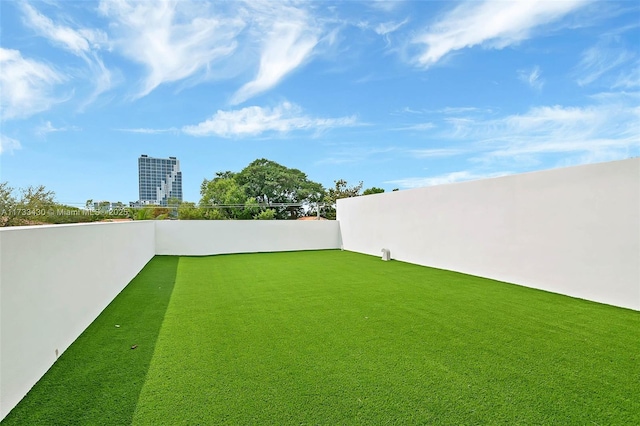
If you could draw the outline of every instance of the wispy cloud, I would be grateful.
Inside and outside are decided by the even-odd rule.
[[[409,22],[408,18],[398,22],[394,21],[384,22],[377,24],[374,29],[375,33],[376,33],[384,38],[388,47],[391,43],[391,34],[397,31],[402,27]]]
[[[527,84],[532,88],[536,90],[540,91],[544,85],[544,81],[541,77],[541,72],[539,66],[535,65],[531,70],[522,70],[518,71],[518,76],[520,80]]]
[[[637,57],[637,53],[620,46],[616,46],[614,41],[606,39],[584,51],[580,63],[576,66],[577,82],[580,86],[585,86],[595,82],[611,71],[629,63]],[[637,65],[637,62],[631,66],[633,71],[633,65]]]
[[[586,4],[588,0],[547,1],[543,0],[513,1],[487,0],[483,1],[466,1],[447,13],[425,31],[415,37],[412,42],[420,46],[421,51],[414,59],[416,64],[422,67],[428,67],[438,62],[449,53],[474,46],[481,46],[489,48],[500,49],[513,45],[531,37],[533,30],[543,25],[557,21]]]
[[[52,67],[44,63],[31,59],[24,58],[18,50],[0,48],[0,105],[2,119],[23,118],[48,109],[55,103],[64,101],[53,94],[55,86],[63,82],[66,78]]]
[[[176,134],[180,133],[180,129],[173,127],[165,129],[141,128],[124,128],[112,129],[114,130],[123,132],[143,134],[155,134],[172,133]]]
[[[255,106],[229,111],[219,110],[209,119],[196,125],[184,126],[182,132],[194,136],[217,136],[226,138],[237,137],[254,136],[269,132],[280,133],[286,133],[298,130],[322,131],[338,127],[345,127],[357,125],[356,117],[326,118],[316,118],[305,115],[300,107],[288,102],[284,102],[272,108]]]
[[[405,20],[398,22],[393,21],[385,22],[379,24],[375,27],[374,31],[378,34],[383,36],[392,33],[396,31],[410,21],[406,18]]]
[[[422,187],[454,183],[458,182],[483,179],[500,177],[512,174],[513,173],[507,171],[492,173],[478,173],[470,171],[458,171],[439,175],[427,177],[413,177],[387,181],[384,183],[397,185],[402,188],[408,189]]]
[[[534,107],[523,113],[498,116],[493,112],[480,113],[476,110],[451,115],[445,114],[434,137],[439,143],[448,142],[449,146],[407,151],[414,157],[426,160],[460,156],[467,162],[475,165],[474,169],[422,177],[411,177],[385,182],[405,188],[410,188],[501,176],[526,170],[533,166],[556,159],[555,167],[621,159],[640,155],[640,92],[605,92],[591,97],[592,102],[581,106],[566,106],[558,105]]]
[[[101,13],[112,20],[113,39],[112,45],[130,59],[145,66],[147,72],[141,87],[134,97],[138,98],[146,95],[163,83],[174,82],[198,75],[204,79],[211,65],[233,53],[238,45],[236,37],[245,27],[245,22],[238,17],[212,13],[210,3],[164,0],[152,2],[141,2],[124,0],[115,2],[102,0],[99,7]]]
[[[321,30],[319,26],[305,10],[276,3],[259,3],[253,5],[260,17],[256,21],[258,29],[264,40],[261,47],[259,69],[255,78],[241,87],[233,96],[231,100],[231,104],[239,104],[275,86],[288,74],[300,66],[309,58],[319,41]]]
[[[421,123],[410,125],[400,127],[396,127],[389,130],[400,131],[424,131],[432,129],[436,127],[434,123],[429,122],[425,122],[427,123]]]
[[[411,114],[416,115],[433,114],[454,115],[464,113],[490,113],[493,111],[491,109],[463,106],[465,107],[446,107],[432,110],[428,109],[417,109],[409,107],[406,107],[400,110],[394,112],[393,114]]]
[[[105,33],[99,30],[89,29],[85,29],[75,30],[67,26],[55,24],[52,20],[42,14],[32,6],[26,2],[21,4],[24,14],[24,23],[35,31],[40,35],[78,56],[84,55],[107,41],[107,37]]]
[[[374,161],[388,159],[390,153],[397,151],[397,147],[374,147],[352,146],[343,146],[331,150],[331,155],[321,159],[316,162],[317,165],[339,165],[360,163],[364,161]]]
[[[182,81],[186,84],[195,84],[206,80],[230,78],[249,74],[255,69],[254,77],[239,88],[231,97],[230,104],[239,104],[278,85],[284,78],[311,58],[317,45],[323,41],[323,35],[327,35],[327,43],[331,43],[332,37],[306,8],[303,4],[292,2],[268,2],[264,1],[235,3],[164,0],[153,2],[144,2],[125,0],[115,2],[102,0],[99,9],[104,16],[111,20],[110,43],[115,51],[144,66],[146,71],[140,88],[133,97],[139,98],[147,95],[162,84]]]
[[[0,154],[12,153],[15,150],[21,149],[21,145],[19,141],[15,139],[6,136],[0,133]]]
[[[57,127],[53,126],[50,121],[46,121],[43,125],[39,126],[36,130],[35,133],[40,136],[44,136],[50,133],[62,132],[71,131],[80,131],[81,128],[74,126],[67,126]]]
[[[470,118],[459,118],[450,123],[449,137],[458,141],[474,141],[475,150],[483,153],[477,158],[482,161],[492,161],[500,159],[512,159],[518,156],[537,156],[560,153],[580,155],[585,158],[585,154],[613,157],[622,158],[640,147],[640,109],[637,105],[638,96],[612,93],[600,98],[599,103],[579,107],[559,106],[543,106],[532,108],[525,113],[490,119]]]
[[[55,46],[59,46],[84,60],[89,67],[88,74],[94,85],[94,90],[85,104],[91,103],[102,93],[110,89],[112,84],[111,72],[107,69],[97,52],[101,47],[107,44],[107,35],[101,30],[82,28],[76,30],[68,26],[54,23],[52,19],[43,15],[28,3],[20,3],[24,14],[24,23],[38,34],[47,39]]]
[[[404,0],[372,0],[374,1],[367,2],[366,5],[372,8],[385,12],[391,12],[401,6]]]
[[[460,149],[440,148],[433,149],[429,149],[411,150],[409,151],[414,157],[419,158],[435,158],[456,156],[465,153],[465,151]]]
[[[629,69],[621,71],[616,78],[611,88],[618,89],[634,89],[640,87],[640,61],[637,61],[629,67]]]

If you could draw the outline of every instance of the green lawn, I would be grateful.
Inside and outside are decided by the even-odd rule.
[[[324,251],[192,257],[156,257],[68,350],[5,420],[6,425],[138,424],[148,425],[281,424],[640,424],[640,313],[466,275],[341,251]]]

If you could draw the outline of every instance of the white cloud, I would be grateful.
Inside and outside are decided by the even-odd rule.
[[[635,63],[631,65],[630,69],[620,72],[611,88],[616,88],[631,89],[640,87],[640,61],[636,61]]]
[[[396,31],[408,22],[408,18],[400,22],[389,21],[381,23],[376,26],[374,30],[378,35],[386,35],[392,33]]]
[[[436,111],[432,111],[438,113],[452,115],[450,114],[469,113],[478,113],[489,112],[487,113],[493,112],[489,109],[485,109],[474,107],[446,107]]]
[[[21,4],[25,17],[24,22],[38,34],[46,38],[54,45],[59,46],[84,60],[89,67],[88,77],[94,81],[94,90],[85,104],[91,103],[102,93],[110,89],[112,84],[111,72],[106,67],[96,51],[107,43],[107,37],[105,33],[99,30],[83,28],[76,30],[67,26],[57,24],[27,3]]]
[[[64,48],[79,56],[91,51],[93,47],[97,47],[102,43],[106,42],[106,34],[98,30],[86,29],[82,29],[77,31],[69,27],[55,24],[51,19],[43,15],[27,3],[21,3],[25,16],[25,24],[35,30],[42,36],[49,39],[53,42],[60,45]]]
[[[145,66],[147,70],[142,86],[135,97],[145,96],[163,83],[173,82],[199,75],[205,77],[212,64],[227,57],[237,49],[236,36],[245,28],[245,22],[238,17],[217,15],[211,11],[212,5],[207,3],[165,0],[153,2],[121,1],[101,1],[99,9],[103,15],[113,20],[112,28],[114,35],[113,46],[130,59]],[[214,6],[222,8],[222,3]]]
[[[275,86],[288,74],[300,66],[309,58],[319,41],[321,30],[308,13],[304,10],[281,5],[277,3],[258,3],[254,5],[260,18],[256,20],[258,31],[264,40],[261,47],[259,69],[255,78],[241,87],[233,96],[231,100],[231,104],[239,104]]]
[[[3,119],[27,117],[35,113],[47,110],[53,104],[62,101],[53,94],[54,87],[66,79],[54,69],[47,64],[30,59],[24,58],[18,50],[0,48],[0,104],[1,114]]]
[[[403,0],[374,0],[366,3],[366,5],[370,7],[387,13],[391,12],[403,4]]]
[[[607,41],[601,41],[600,43],[584,51],[580,62],[577,66],[577,75],[578,73],[577,83],[581,86],[589,85],[602,77],[609,72],[627,63],[636,57],[636,53],[621,47],[614,47]]]
[[[125,128],[115,129],[113,130],[132,133],[145,134],[152,134],[173,133],[177,134],[181,131],[174,127],[169,128],[165,129],[141,128],[132,128],[127,129]]]
[[[12,153],[15,150],[21,149],[21,145],[19,141],[15,139],[6,136],[0,133],[0,154]]]
[[[390,35],[398,30],[407,23],[409,22],[409,18],[399,22],[392,21],[380,23],[373,30],[379,35],[383,36],[388,46],[391,44],[391,40]]]
[[[378,148],[358,146],[345,146],[332,149],[331,152],[331,156],[319,160],[314,164],[321,165],[326,164],[335,165],[361,163],[365,161],[374,162],[378,162],[387,160],[392,152],[398,150],[394,147],[382,147]]]
[[[518,75],[520,80],[527,84],[531,87],[536,90],[541,90],[544,84],[544,80],[540,78],[541,72],[539,66],[535,66],[530,70],[522,70],[518,71]]]
[[[255,136],[268,132],[285,133],[297,130],[307,130],[320,131],[337,127],[353,126],[357,124],[355,117],[327,118],[315,118],[304,115],[300,107],[288,102],[284,102],[273,108],[254,106],[228,111],[219,110],[209,119],[196,125],[184,126],[182,132],[194,136],[216,136],[228,138],[233,137]]]
[[[424,131],[432,129],[436,127],[433,123],[429,122],[425,122],[427,123],[420,123],[401,127],[393,128],[390,130],[403,131]]]
[[[36,135],[44,136],[50,133],[62,132],[69,131],[77,131],[82,130],[76,126],[69,126],[57,127],[53,126],[50,121],[46,121],[43,125],[39,126],[36,130]]]
[[[537,0],[515,1],[486,0],[482,1],[468,1],[464,2],[448,13],[425,31],[414,38],[413,43],[420,45],[422,50],[415,59],[418,66],[428,67],[436,63],[451,52],[475,46],[480,46],[501,49],[529,38],[537,27],[554,22],[583,6],[589,0],[567,0],[559,1]]]
[[[515,114],[504,117],[483,120],[476,118],[457,118],[451,125],[448,136],[452,139],[474,141],[474,150],[483,154],[477,159],[484,161],[507,160],[520,156],[526,157],[536,157],[547,154],[556,154],[579,155],[583,158],[605,157],[610,158],[625,158],[640,146],[640,109],[637,105],[637,96],[621,93],[610,93],[597,98],[600,103],[578,107],[572,107],[556,105],[535,107],[523,114]]]
[[[459,149],[437,148],[435,149],[431,149],[411,150],[409,151],[414,157],[421,158],[449,157],[459,155],[464,153],[464,151]]]
[[[469,171],[460,171],[429,177],[414,177],[387,181],[384,183],[397,185],[402,188],[408,189],[422,187],[446,184],[474,180],[500,177],[512,174],[511,172],[481,173],[477,173]]]

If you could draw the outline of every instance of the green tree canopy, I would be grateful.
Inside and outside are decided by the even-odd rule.
[[[214,219],[226,218],[229,219],[250,219],[253,213],[244,209],[246,203],[252,204],[252,200],[246,196],[244,191],[233,176],[218,173],[216,177],[210,181],[205,179],[201,186],[201,195],[200,206],[205,212],[205,216]],[[221,216],[217,213],[212,212],[217,209]]]
[[[324,194],[324,189],[321,184],[309,180],[306,174],[297,169],[288,168],[273,161],[265,159],[258,159],[251,163],[235,176],[235,180],[243,189],[246,196],[257,201],[261,205],[265,205],[274,209],[276,219],[296,218],[302,215],[304,208],[295,206],[285,207],[272,206],[275,203],[297,203],[302,204],[319,202]]]
[[[376,187],[372,187],[365,190],[364,190],[362,195],[369,195],[373,194],[384,193],[385,191],[384,189]]]
[[[254,216],[254,219],[259,220],[271,220],[275,219],[275,210],[273,209],[266,209],[259,213]]]
[[[349,186],[346,180],[341,179],[334,181],[334,188],[330,188],[326,193],[324,199],[325,206],[324,211],[326,219],[336,219],[336,203],[338,199],[354,197],[359,196],[362,189],[363,184],[362,180],[359,184],[353,186]]]
[[[19,190],[20,194],[19,198],[14,197],[14,188],[10,187],[7,181],[0,183],[0,226],[10,226],[23,225],[32,223],[47,222],[52,215],[51,213],[57,205],[55,201],[55,192],[46,189],[44,185],[26,187]]]
[[[199,220],[204,218],[203,211],[192,202],[182,202],[178,208],[178,219],[185,220]]]

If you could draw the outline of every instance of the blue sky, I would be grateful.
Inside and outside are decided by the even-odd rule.
[[[337,178],[387,189],[401,189],[640,156],[640,4],[634,1],[378,1],[308,2],[98,1],[47,1],[0,1],[1,179],[16,187],[43,184],[56,192],[58,201],[83,204],[88,198],[123,202],[138,200],[137,159],[142,153],[156,157],[176,156],[181,162],[185,199],[198,201],[201,181],[223,170],[239,171],[255,158],[267,158],[303,171],[328,188]]]

